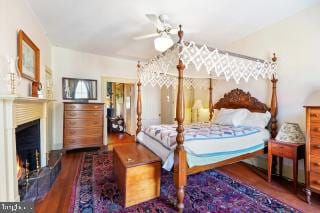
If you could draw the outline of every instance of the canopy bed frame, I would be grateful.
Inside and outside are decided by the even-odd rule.
[[[263,65],[260,71],[262,78],[266,76],[271,79],[272,87],[272,92],[270,108],[265,104],[259,101],[248,93],[236,88],[223,96],[217,103],[213,104],[212,97],[213,88],[211,79],[218,76],[213,76],[211,72],[209,87],[209,120],[212,120],[214,109],[229,108],[246,108],[252,112],[259,112],[263,113],[270,110],[271,118],[269,128],[272,138],[276,137],[277,127],[277,109],[278,107],[276,89],[277,81],[275,68],[277,59],[274,55],[270,63],[259,59],[214,49],[200,47],[192,43],[182,41],[183,35],[180,24],[178,47],[179,53],[177,68],[178,72],[178,76],[171,76],[166,71],[156,72],[152,69],[157,69],[154,62],[158,60],[162,60],[165,53],[143,66],[138,61],[138,71],[139,79],[137,85],[138,89],[137,102],[137,135],[142,129],[142,111],[141,88],[142,84],[148,80],[153,81],[153,84],[166,85],[175,85],[177,89],[176,109],[177,133],[176,139],[177,145],[174,151],[174,181],[177,192],[177,207],[179,212],[183,212],[184,206],[183,202],[185,194],[184,188],[187,183],[187,175],[193,174],[210,169],[233,163],[265,153],[265,148],[251,153],[245,154],[226,160],[215,163],[202,166],[196,166],[189,168],[187,165],[186,152],[184,148],[184,119],[185,115],[184,96],[183,87],[184,89],[184,80],[191,82],[193,81],[183,75],[187,65],[192,62],[198,70],[199,64],[193,63],[190,51],[186,58],[184,48],[188,48],[191,44],[196,47],[201,51],[206,50],[212,51],[207,58],[208,60],[214,52],[227,57],[236,57],[240,59],[250,60],[249,64],[246,68],[251,69],[252,74],[245,74],[241,73],[241,78],[237,72],[230,76],[238,83],[242,77],[246,81],[251,77],[257,78],[260,74],[255,73],[255,68],[251,68],[253,63],[259,63]],[[237,71],[246,72],[242,62],[234,65],[237,69]],[[228,81],[230,77],[227,76],[227,72],[232,72],[231,68],[225,72],[225,77]],[[216,63],[215,72],[219,72],[219,64]],[[156,83],[156,78],[164,78]],[[160,69],[169,69],[162,65]],[[202,65],[206,59],[202,58]],[[207,70],[213,68],[206,66]],[[175,84],[171,79],[176,79]],[[196,57],[192,58],[197,61]],[[159,63],[155,64],[159,67]],[[147,73],[151,71],[151,75]],[[140,70],[144,68],[146,70]],[[260,69],[257,64],[258,69]]]

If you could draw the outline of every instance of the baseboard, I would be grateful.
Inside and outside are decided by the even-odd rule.
[[[63,149],[63,143],[56,143],[52,144],[52,150],[59,150]]]

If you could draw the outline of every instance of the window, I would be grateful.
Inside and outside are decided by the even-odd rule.
[[[80,80],[77,85],[76,87],[75,94],[75,98],[78,99],[87,99],[88,97],[88,90],[84,82]]]

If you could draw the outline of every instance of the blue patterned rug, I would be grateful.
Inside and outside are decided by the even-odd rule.
[[[148,201],[128,208],[121,207],[122,199],[112,175],[112,152],[99,152],[89,152],[85,153],[74,184],[74,189],[72,199],[72,203],[69,212],[139,212],[155,212],[159,213],[166,212],[176,212],[175,206],[176,198],[172,172],[162,171],[161,180],[161,194],[159,198]],[[188,183],[186,189],[186,195],[184,200],[185,206],[185,212],[230,212],[234,213],[241,212],[279,212],[283,213],[290,212],[300,212],[300,211],[281,202],[263,193],[252,187],[243,184],[215,170],[209,170],[198,174],[188,176]]]

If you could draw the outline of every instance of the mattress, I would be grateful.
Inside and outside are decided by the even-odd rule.
[[[257,131],[251,131],[250,134],[247,133],[240,136],[238,135],[234,135],[231,137],[230,135],[223,137],[196,137],[191,140],[185,140],[184,145],[187,155],[187,162],[189,167],[204,165],[214,163],[225,160],[244,154],[254,152],[265,147],[266,141],[270,138],[270,133],[265,129],[254,128]],[[138,134],[137,138],[138,142],[139,142],[147,147],[162,159],[163,164],[163,168],[169,171],[172,169],[174,161],[173,154],[175,148],[175,144],[171,144],[171,146],[168,146],[168,143],[163,143],[160,139],[149,133],[145,131],[143,131]]]

